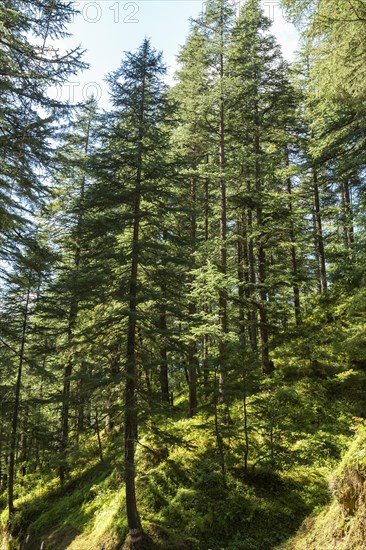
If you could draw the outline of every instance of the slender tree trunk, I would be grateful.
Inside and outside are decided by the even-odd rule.
[[[83,229],[84,211],[84,203],[86,178],[85,171],[81,178],[79,193],[77,225],[76,230],[76,246],[73,265],[74,273],[73,277],[74,281],[70,303],[67,336],[68,351],[70,355],[64,370],[64,376],[62,400],[61,425],[61,463],[59,469],[60,485],[64,486],[67,468],[66,464],[67,452],[69,441],[69,419],[70,399],[71,377],[73,369],[73,359],[71,347],[73,342],[79,307],[79,302],[75,285],[81,262],[81,241]],[[84,153],[86,157],[88,153],[90,130],[90,118],[89,120],[87,130]]]
[[[8,501],[9,519],[13,516],[15,510],[14,507],[14,491],[15,469],[15,459],[17,442],[19,418],[20,396],[21,392],[22,372],[23,368],[26,339],[28,324],[30,293],[30,280],[27,292],[23,319],[21,340],[19,354],[18,370],[15,391],[15,396],[11,429],[9,459],[8,480]]]
[[[161,397],[162,401],[166,403],[170,403],[169,381],[168,370],[168,360],[167,337],[167,318],[165,301],[166,295],[166,284],[164,278],[165,268],[162,277],[161,289],[162,299],[159,315],[158,327],[160,334],[160,370],[159,368]],[[168,237],[167,229],[163,229],[163,240],[166,241]]]
[[[237,265],[238,287],[238,296],[239,300],[238,305],[239,329],[239,333],[242,341],[245,331],[245,320],[244,303],[245,293],[244,286],[245,282],[244,271],[244,263],[243,240],[243,231],[242,222],[238,219],[236,223],[237,229]]]
[[[205,399],[207,399],[209,394],[209,338],[207,334],[204,334],[203,339],[203,379],[204,395]],[[205,306],[205,311],[207,314],[207,306]]]
[[[100,427],[99,422],[98,409],[96,409],[95,416],[95,430],[97,435],[98,445],[99,457],[101,462],[103,462],[104,458],[103,455],[103,451],[101,439],[100,434]]]
[[[325,253],[323,232],[322,227],[322,223],[319,190],[317,168],[313,165],[312,170],[313,183],[314,203],[315,223],[317,247],[319,262],[320,286],[322,294],[327,294],[327,279],[326,266]]]
[[[251,209],[248,209],[247,216],[247,229],[249,236],[247,240],[247,250],[243,250],[247,257],[246,263],[248,266],[248,285],[247,298],[249,302],[253,301],[256,285],[256,273],[255,262],[254,243],[252,233],[253,235],[253,213]],[[251,349],[255,354],[258,350],[257,337],[257,315],[256,310],[252,304],[248,312],[249,335],[250,339]],[[248,192],[251,193],[251,187],[248,182]]]
[[[289,235],[291,244],[290,249],[292,268],[293,285],[294,305],[295,319],[296,325],[300,325],[301,321],[300,291],[298,281],[298,266],[296,250],[296,238],[293,217],[292,183],[290,176],[287,179],[288,207],[290,216],[290,220]],[[286,165],[289,166],[289,154],[286,148]]]
[[[2,449],[3,441],[3,430],[1,425],[0,427],[0,491],[4,490],[3,489],[3,481],[4,477],[3,464],[3,447]]]
[[[188,372],[189,394],[189,417],[192,418],[196,414],[197,410],[197,371],[198,367],[197,350],[196,341],[191,340],[189,344],[188,355]],[[190,316],[194,315],[196,311],[194,304],[189,304],[189,312]]]
[[[125,470],[126,492],[126,503],[128,524],[131,538],[135,543],[142,538],[141,524],[137,508],[135,482],[135,449],[138,433],[138,425],[136,391],[137,379],[136,348],[136,327],[137,301],[137,283],[139,260],[139,253],[138,249],[139,241],[139,237],[141,189],[141,162],[140,160],[137,177],[135,195],[133,241],[133,246],[129,292],[129,309],[127,342],[126,365],[125,408]]]
[[[120,361],[122,350],[121,350],[120,342],[116,341],[111,350],[111,355],[109,361],[109,373],[111,381],[107,390],[107,410],[105,418],[105,432],[107,435],[111,433],[113,429],[114,425],[113,410],[113,405],[115,398],[115,390],[114,381],[118,375],[120,370]]]
[[[245,315],[244,304],[245,292],[244,287],[245,281],[244,254],[244,233],[243,216],[241,221],[237,221],[237,235],[238,233],[237,245],[238,282],[239,280],[238,291],[239,302],[238,305],[239,329],[239,340],[243,355],[246,351],[245,338]],[[244,459],[244,468],[247,472],[248,462],[249,446],[248,427],[247,416],[248,418],[247,403],[247,395],[245,367],[243,365],[243,409],[244,431],[245,442]],[[243,357],[243,363],[246,361]]]
[[[319,254],[318,245],[318,241],[316,231],[316,220],[315,209],[313,209],[312,216],[313,227],[314,237],[314,254],[316,262],[315,270],[316,274],[316,280],[317,292],[320,296],[322,292],[321,278],[319,265],[320,266]]]
[[[344,245],[347,251],[352,249],[354,242],[354,237],[353,218],[349,183],[347,179],[342,179],[341,184],[341,203],[342,209],[343,227]]]
[[[219,394],[220,392],[217,377],[216,371],[215,369],[214,388],[213,396],[214,402],[214,424],[215,428],[216,444],[219,455],[220,464],[223,482],[225,488],[227,484],[226,477],[225,451],[223,439],[220,432],[219,418],[218,416]]]
[[[79,444],[79,436],[83,433],[85,425],[85,404],[86,400],[85,398],[83,385],[84,379],[86,375],[87,369],[84,360],[81,364],[81,377],[78,382],[77,389],[77,393],[78,399],[77,397],[76,415],[77,421],[76,438],[77,447]]]
[[[246,473],[248,470],[249,442],[248,419],[247,393],[246,382],[246,374],[247,373],[243,372],[243,414],[244,436],[245,440],[244,457],[244,469]]]
[[[127,339],[126,369],[125,404],[125,466],[126,500],[127,517],[130,536],[132,544],[139,544],[143,536],[140,518],[137,507],[135,479],[135,449],[138,436],[138,423],[136,389],[137,383],[136,338],[138,294],[138,281],[141,203],[142,166],[143,162],[142,151],[144,133],[143,126],[145,115],[146,67],[143,67],[142,88],[140,107],[138,152],[133,219],[133,229],[132,252],[129,292],[129,309]]]
[[[135,543],[142,538],[142,533],[141,524],[137,508],[135,482],[135,450],[138,434],[138,425],[136,391],[137,379],[136,350],[136,325],[137,303],[137,281],[139,261],[139,254],[138,250],[139,240],[139,226],[141,191],[141,163],[140,163],[136,185],[134,213],[133,247],[129,293],[130,297],[129,304],[128,332],[127,341],[126,368],[125,405],[125,470],[126,492],[126,503],[128,524],[131,538]]]
[[[258,106],[256,103],[255,112],[256,123],[255,142],[255,175],[257,199],[257,204],[256,213],[259,232],[258,245],[258,274],[259,296],[259,307],[261,351],[261,360],[263,373],[267,374],[271,374],[272,370],[272,365],[269,358],[269,339],[268,330],[267,307],[266,266],[266,254],[263,242],[263,236],[264,226],[263,222],[262,195],[262,187],[260,169],[260,157],[261,153],[259,129],[259,117]]]
[[[189,391],[189,417],[193,417],[196,413],[197,409],[197,373],[198,365],[196,340],[191,339],[188,345],[188,369]],[[196,213],[197,203],[197,185],[196,178],[193,176],[191,183],[191,222],[190,237],[192,250],[195,251],[196,247],[197,229]],[[196,313],[196,309],[195,305],[192,301],[188,306],[189,317],[193,320]]]
[[[159,318],[159,328],[161,333],[162,343],[160,351],[160,380],[161,398],[163,402],[170,403],[169,383],[168,372],[168,358],[167,347],[165,341],[167,331],[167,327],[166,310],[163,304]]]
[[[219,160],[220,182],[220,255],[221,271],[224,276],[227,272],[227,251],[226,247],[227,235],[227,195],[225,170],[226,164],[225,139],[225,115],[224,92],[224,55],[223,50],[224,46],[223,25],[223,13],[221,16],[220,73],[220,88],[221,86],[220,99],[219,128]],[[227,349],[226,338],[228,331],[227,292],[226,287],[220,290],[219,300],[221,335],[221,339],[219,347],[220,363],[220,401],[226,402],[225,388],[226,384],[227,356]]]
[[[20,445],[21,449],[20,456],[21,470],[22,476],[25,476],[27,471],[27,465],[26,467],[28,456],[28,450],[29,452],[28,445],[28,407],[26,407],[24,413],[24,420],[22,428],[21,438]]]
[[[204,395],[207,400],[209,393],[209,336],[206,332],[203,337],[203,373]],[[204,187],[204,198],[205,202],[204,209],[205,213],[204,226],[204,235],[205,243],[207,243],[209,238],[209,182],[208,178],[205,178]],[[204,312],[208,315],[210,309],[208,304],[205,304],[204,308]]]

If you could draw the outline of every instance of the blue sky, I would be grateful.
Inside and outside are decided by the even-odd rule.
[[[70,47],[80,43],[86,51],[85,59],[91,67],[76,77],[71,78],[69,84],[55,93],[64,100],[79,101],[94,93],[99,99],[100,106],[105,107],[109,104],[106,86],[103,80],[106,74],[119,66],[124,51],[135,50],[146,36],[151,38],[152,44],[157,50],[163,51],[165,62],[168,66],[169,73],[167,79],[169,83],[173,81],[173,76],[176,65],[175,57],[184,43],[189,30],[189,17],[195,17],[203,8],[203,0],[138,0],[134,1],[102,0],[76,0],[75,4],[80,13],[74,20],[69,29],[73,37],[60,45],[62,49],[66,46]],[[278,0],[262,0],[262,5],[265,12],[273,21],[273,31],[282,47],[285,58],[291,60],[297,45],[297,34],[293,26],[284,20]],[[242,0],[233,0],[238,8]]]

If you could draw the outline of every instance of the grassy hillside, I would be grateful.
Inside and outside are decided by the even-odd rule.
[[[327,465],[296,464],[275,470],[267,466],[259,466],[246,472],[241,465],[238,441],[234,439],[227,443],[227,469],[225,482],[218,465],[217,452],[210,419],[201,414],[194,419],[174,421],[174,438],[169,441],[169,431],[173,429],[167,425],[163,437],[146,435],[142,439],[138,451],[138,499],[147,539],[144,548],[215,550],[266,550],[276,547],[295,533],[305,518],[328,501]],[[16,503],[18,511],[14,521],[11,538],[3,536],[4,548],[40,548],[43,541],[43,550],[116,550],[122,548],[127,534],[127,527],[125,518],[122,463],[121,457],[122,435],[117,431],[111,436],[103,438],[105,459],[101,463],[96,452],[96,441],[89,440],[79,458],[79,466],[62,492],[52,476],[36,485],[36,475],[28,475],[23,480],[22,495]],[[8,515],[4,511],[1,517],[4,532]]]
[[[294,359],[288,359],[284,351],[275,374],[258,387],[255,395],[247,397],[248,466],[245,470],[245,435],[243,425],[243,401],[234,394],[229,417],[224,421],[224,410],[219,406],[220,425],[216,425],[211,406],[203,407],[193,419],[187,419],[187,401],[185,393],[177,394],[174,405],[166,410],[149,411],[142,418],[136,455],[138,504],[146,537],[143,549],[182,550],[267,550],[276,549],[331,548],[335,539],[344,548],[360,548],[356,533],[363,524],[359,505],[366,460],[362,446],[366,436],[363,428],[358,428],[358,438],[345,458],[332,485],[333,503],[316,520],[312,519],[328,504],[332,497],[329,487],[330,477],[354,437],[355,414],[362,416],[365,408],[363,370],[344,370],[344,366],[331,361],[316,364],[316,370],[295,369]],[[41,466],[25,475],[17,474],[16,512],[10,528],[6,506],[6,491],[0,494],[2,550],[37,550],[64,550],[125,550],[129,547],[124,494],[123,425],[116,422],[111,434],[101,431],[101,450],[93,428],[81,435],[76,446],[70,450],[67,482],[61,490],[54,454],[40,456]],[[301,526],[306,530],[293,539]],[[223,447],[218,445],[218,429]],[[355,538],[354,546],[345,546],[351,541]],[[308,528],[315,523],[314,531]]]
[[[337,470],[333,474],[330,485],[333,496],[331,503],[317,516],[306,520],[297,536],[281,547],[284,550],[360,550],[366,547],[366,431],[364,427],[358,430],[357,437],[346,454]]]

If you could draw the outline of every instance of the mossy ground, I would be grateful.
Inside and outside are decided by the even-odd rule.
[[[194,420],[178,420],[165,426],[165,439],[149,434],[142,438],[137,450],[138,475],[137,480],[139,507],[146,536],[143,549],[202,550],[268,550],[277,546],[294,534],[305,518],[315,509],[325,504],[329,497],[326,467],[292,466],[276,472],[267,467],[258,467],[253,471],[244,472],[240,449],[233,438],[226,446],[227,471],[225,481],[220,468],[210,419],[199,414]],[[124,504],[123,471],[120,458],[123,447],[122,432],[108,437],[104,436],[105,458],[101,464],[96,453],[86,456],[62,492],[55,477],[31,489],[37,476],[29,475],[23,482],[23,491],[16,503],[18,510],[12,525],[13,539],[7,543],[11,549],[40,548],[43,542],[43,550],[115,550],[128,547]],[[5,510],[1,517],[2,525],[6,524],[7,516]],[[176,440],[169,440],[169,431],[174,431]]]
[[[365,427],[359,427],[357,437],[345,455],[339,466],[331,477],[330,488],[334,496],[329,505],[325,507],[318,516],[313,516],[305,521],[297,535],[281,546],[281,550],[364,550],[366,546],[366,431]]]

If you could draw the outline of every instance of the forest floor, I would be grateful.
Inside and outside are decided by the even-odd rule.
[[[147,537],[146,548],[185,550],[266,550],[278,548],[294,535],[307,517],[320,511],[330,500],[329,475],[336,462],[333,458],[320,464],[287,464],[281,471],[261,466],[245,471],[240,448],[235,439],[227,441],[225,480],[219,467],[212,420],[200,413],[193,419],[176,420],[164,427],[164,437],[152,436],[148,429],[137,450],[137,485],[140,514]],[[103,435],[104,457],[102,462],[98,456],[96,438],[90,438],[78,452],[78,466],[61,492],[57,479],[50,473],[48,479],[30,473],[22,479],[22,493],[16,503],[18,510],[13,523],[13,536],[11,541],[3,542],[3,548],[36,550],[42,546],[42,550],[116,550],[122,547],[128,532],[125,516],[122,459],[123,434],[117,427],[108,437]],[[2,525],[6,524],[6,510],[1,515]],[[0,504],[5,507],[5,494]],[[296,546],[283,546],[288,549]]]

